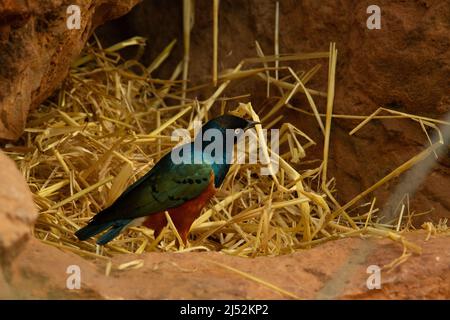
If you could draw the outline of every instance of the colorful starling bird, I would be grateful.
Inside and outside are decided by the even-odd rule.
[[[195,138],[193,142],[177,147],[167,154],[145,175],[125,190],[113,204],[93,217],[88,225],[79,230],[75,234],[79,240],[85,240],[105,230],[110,229],[97,240],[97,244],[104,245],[119,235],[124,228],[130,225],[143,225],[154,230],[156,238],[167,223],[165,211],[167,211],[181,237],[182,241],[186,243],[189,230],[193,222],[200,214],[202,209],[213,196],[224,180],[230,166],[230,159],[232,159],[233,146],[246,129],[254,127],[259,122],[249,121],[233,115],[225,114],[209,121],[203,126],[201,131]],[[184,150],[189,150],[190,161],[176,162],[170,154],[175,151],[182,156]],[[216,155],[216,151],[210,152],[212,144],[217,137],[222,138],[221,153]],[[205,133],[210,129],[216,133],[215,138],[205,139]],[[233,134],[229,134],[230,130]]]

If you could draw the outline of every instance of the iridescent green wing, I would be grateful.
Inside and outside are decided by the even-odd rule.
[[[137,218],[179,206],[187,201],[197,197],[208,187],[211,177],[213,171],[211,166],[207,164],[173,164],[170,158],[164,157],[151,171],[131,186],[123,193],[103,216],[97,215],[94,219],[100,222],[104,222],[121,219]]]

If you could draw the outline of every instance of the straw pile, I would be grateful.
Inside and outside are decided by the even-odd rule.
[[[86,256],[106,258],[116,253],[140,253],[152,251],[172,251],[213,250],[241,256],[276,255],[289,253],[301,248],[308,248],[333,239],[352,236],[373,235],[388,237],[403,244],[407,251],[420,252],[420,248],[404,239],[401,233],[410,226],[412,214],[403,208],[399,220],[389,224],[378,224],[375,199],[367,203],[359,203],[371,192],[436,149],[436,143],[345,205],[340,205],[335,199],[335,181],[327,175],[328,154],[333,113],[334,80],[337,51],[332,43],[329,52],[272,56],[264,56],[258,45],[258,57],[245,60],[233,70],[217,76],[217,87],[211,97],[202,102],[187,98],[192,90],[181,79],[184,67],[183,62],[176,66],[169,80],[155,79],[152,74],[167,58],[173,46],[173,42],[147,67],[134,60],[123,61],[118,52],[124,47],[135,46],[140,50],[145,44],[144,39],[136,37],[103,50],[98,42],[88,45],[82,57],[75,62],[66,81],[56,95],[30,114],[26,130],[20,143],[8,146],[5,150],[16,162],[26,178],[40,212],[34,232],[34,236],[46,243]],[[193,121],[209,119],[212,109],[229,112],[232,99],[222,97],[229,84],[243,78],[261,79],[281,94],[273,108],[261,116],[257,106],[242,104],[233,112],[262,122],[265,129],[280,127],[280,150],[288,150],[278,156],[272,152],[259,127],[257,134],[262,143],[262,153],[267,159],[271,156],[279,159],[279,170],[267,176],[260,175],[260,164],[233,164],[220,191],[192,226],[190,244],[185,248],[176,246],[176,231],[170,223],[156,240],[152,230],[142,227],[131,228],[104,247],[97,246],[94,239],[82,242],[75,239],[74,232],[87,223],[92,216],[113,202],[123,190],[146,172],[177,143],[170,138],[175,128],[192,128]],[[294,125],[283,121],[279,111],[286,107],[295,108],[288,102],[295,94],[305,94],[311,107],[311,119],[317,122],[324,135],[324,159],[307,159],[306,150],[316,143]],[[277,69],[285,78],[272,77],[273,69],[268,64],[319,58],[329,64],[328,91],[323,92],[306,87],[308,83],[318,70],[317,66],[305,72],[297,73],[285,66]],[[328,110],[325,115],[319,114],[315,102],[316,97],[326,97]],[[394,117],[406,117],[432,126],[434,120],[396,113]],[[300,171],[296,169],[300,163],[318,164],[315,168]],[[373,118],[378,118],[376,114],[367,118],[356,130]],[[350,218],[348,210],[354,210]]]

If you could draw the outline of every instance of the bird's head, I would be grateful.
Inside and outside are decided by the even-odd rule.
[[[229,114],[225,114],[212,119],[202,126],[201,132],[197,134],[194,143],[194,148],[201,145],[201,152],[194,152],[192,156],[200,158],[202,162],[211,163],[214,171],[215,186],[218,187],[223,181],[231,163],[233,162],[233,155],[234,145],[240,138],[244,137],[245,131],[260,123]]]
[[[245,130],[252,128],[256,125],[261,123],[255,121],[249,120],[236,116],[229,114],[224,114],[208,121],[202,128],[203,132],[209,129],[218,129],[223,132],[229,129],[234,130],[235,135],[238,139],[243,134]]]

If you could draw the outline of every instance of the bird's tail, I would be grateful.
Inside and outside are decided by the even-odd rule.
[[[114,208],[110,206],[97,214],[86,226],[82,228],[75,232],[75,236],[80,240],[83,241],[100,233],[110,228],[108,231],[97,240],[97,244],[102,245],[106,244],[117,236],[133,219],[124,219],[108,221],[107,222],[105,218],[113,212]]]
[[[114,224],[114,221],[104,223],[100,223],[100,224],[95,221],[91,221],[89,224],[75,232],[76,237],[80,240],[83,241],[105,230],[110,227]]]
[[[119,235],[122,230],[130,221],[131,220],[121,220],[115,222],[114,226],[98,239],[96,242],[99,245],[104,245],[111,241],[112,240],[117,236]]]
[[[123,228],[125,228],[133,219],[123,219],[109,222],[101,223],[100,224],[95,221],[91,221],[88,225],[77,231],[75,234],[79,240],[85,240],[109,228],[111,228],[107,232],[98,239],[96,243],[100,245],[105,245],[117,236],[119,235]]]

